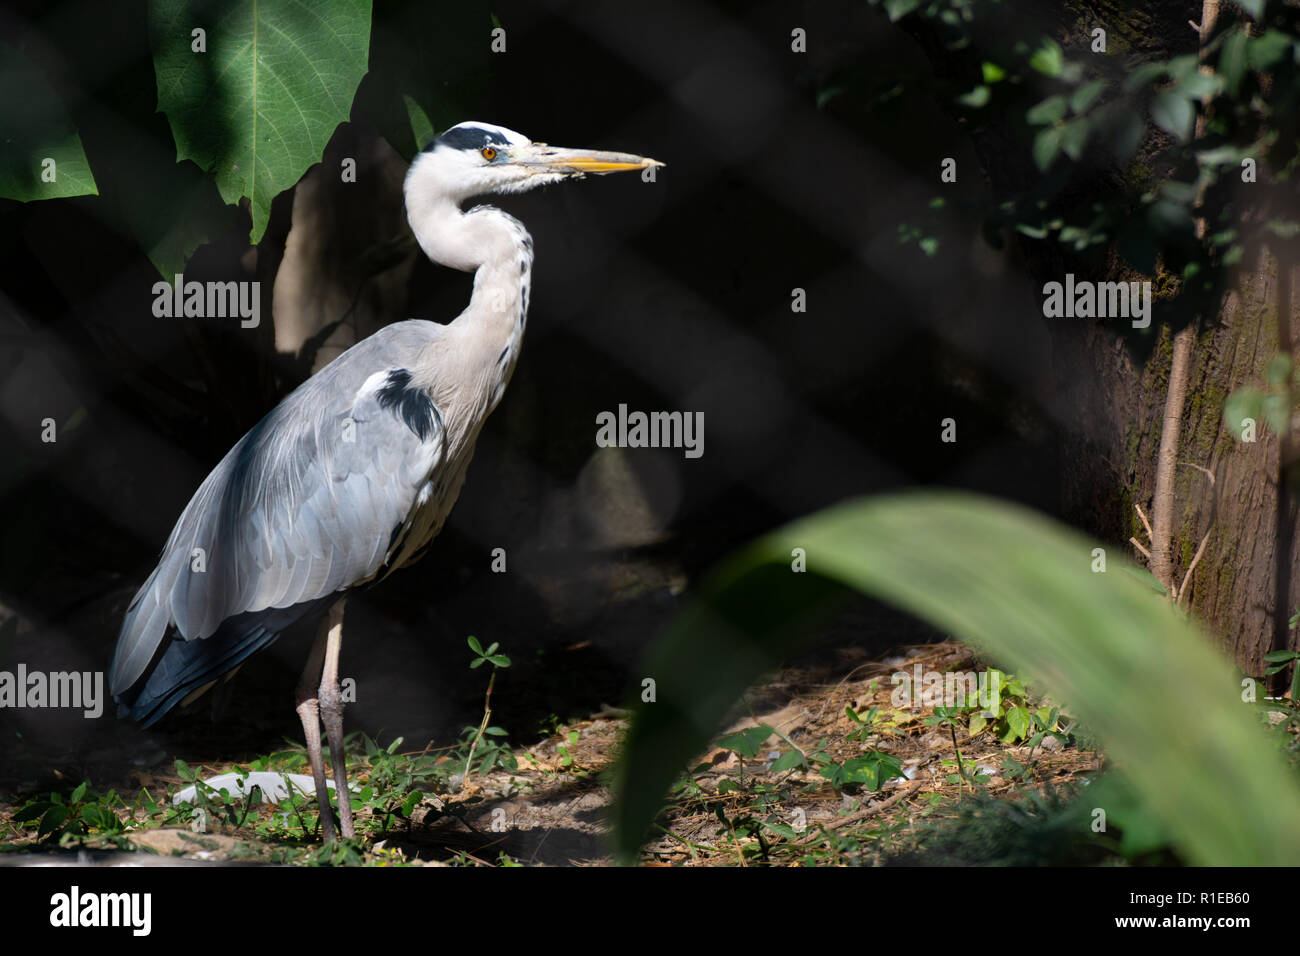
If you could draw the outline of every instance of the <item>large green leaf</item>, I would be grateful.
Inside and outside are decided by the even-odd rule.
[[[799,645],[798,633],[836,590],[839,582],[889,601],[972,643],[1010,669],[1036,676],[1045,691],[1088,724],[1144,803],[1159,816],[1185,857],[1198,864],[1294,864],[1300,860],[1300,784],[1285,767],[1244,703],[1231,667],[1194,627],[1134,575],[1122,573],[1124,558],[1112,550],[1107,572],[1092,572],[1094,542],[1050,519],[1005,502],[956,492],[924,492],[853,501],[787,526],[725,563],[708,581],[701,598],[676,620],[646,671],[657,683],[657,702],[639,705],[617,774],[616,837],[620,859],[629,860],[661,807],[667,786],[712,735],[746,686]],[[807,572],[793,573],[790,555],[796,547],[806,552]]]
[[[189,159],[214,175],[223,200],[231,204],[250,198],[252,221],[251,242],[259,241],[268,223],[272,199],[295,183],[320,157],[335,128],[348,118],[356,89],[368,66],[371,0],[237,0],[223,4],[200,0],[150,0],[150,37],[157,77],[159,110],[166,113],[176,140],[178,160]],[[194,52],[194,30],[205,30],[206,52]]]
[[[24,202],[36,200],[98,194],[96,183],[86,158],[78,132],[63,105],[38,68],[24,55],[8,43],[0,41],[0,197]]]

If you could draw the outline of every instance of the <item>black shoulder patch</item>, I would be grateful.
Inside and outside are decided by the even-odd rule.
[[[475,126],[460,126],[449,129],[434,139],[426,146],[424,151],[430,151],[441,145],[460,150],[480,150],[488,145],[501,146],[510,146],[510,141],[499,132]]]
[[[404,422],[421,441],[426,440],[429,436],[443,427],[440,413],[426,392],[419,388],[410,387],[411,373],[404,369],[394,369],[388,373],[387,379],[377,393],[380,407],[390,411]]]

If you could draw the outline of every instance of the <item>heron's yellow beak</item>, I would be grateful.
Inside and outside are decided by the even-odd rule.
[[[511,150],[509,162],[529,168],[529,172],[580,175],[589,173],[602,175],[615,172],[636,170],[665,165],[657,160],[624,153],[604,151],[552,147],[545,144],[531,144]]]

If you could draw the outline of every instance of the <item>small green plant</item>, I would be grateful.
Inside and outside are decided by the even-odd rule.
[[[1290,688],[1290,696],[1293,705],[1300,701],[1300,652],[1287,650],[1269,652],[1263,658],[1270,666],[1265,669],[1265,676],[1270,676],[1285,671],[1287,667],[1295,665]],[[1290,629],[1295,629],[1300,621],[1300,606],[1290,620]]]
[[[561,767],[565,769],[575,769],[575,758],[570,748],[577,744],[580,738],[579,732],[575,730],[570,730],[565,737],[566,743],[557,744],[557,753],[559,754]]]
[[[952,726],[963,725],[971,738],[987,731],[1006,744],[1024,742],[1035,749],[1047,735],[1053,736],[1064,744],[1070,742],[1072,722],[1062,716],[1058,708],[1033,704],[1030,692],[1022,680],[996,669],[989,669],[983,689],[974,695],[966,695],[950,707],[935,707],[935,715],[943,714],[939,719],[927,718],[925,722],[932,725]]]
[[[422,785],[431,786],[433,780],[439,776],[436,757],[425,754],[405,754],[400,752],[403,737],[397,737],[384,748],[364,733],[361,738],[364,746],[365,759],[369,766],[369,776],[365,784],[352,797],[354,809],[370,811],[363,816],[368,820],[367,828],[382,835],[388,833],[398,821],[407,821],[423,797]]]
[[[851,705],[846,705],[845,709],[846,715],[856,725],[856,729],[849,734],[845,739],[856,741],[864,741],[877,732],[874,726],[879,713],[879,708],[874,706],[864,715],[857,713]]]
[[[490,664],[492,668],[485,694],[483,718],[469,745],[462,782],[462,790],[471,776],[475,751],[485,735],[500,737],[506,736],[506,732],[500,728],[490,727],[491,709],[491,696],[498,670],[509,667],[511,662],[506,655],[498,653],[499,643],[494,642],[485,650],[475,636],[468,636],[467,643],[476,656],[470,663],[470,669],[476,669],[485,664]],[[508,761],[504,760],[501,751],[505,749],[502,741],[493,751],[491,760],[480,764],[480,773],[487,773],[498,761],[512,769],[518,766],[507,748]]]
[[[553,713],[538,721],[538,732],[541,737],[546,738],[559,735],[564,724],[564,722],[557,714]]]
[[[957,784],[961,786],[968,782],[972,783],[987,781],[987,776],[980,781],[968,780],[966,771],[962,762],[960,750],[956,736],[956,728],[965,715],[965,708],[953,707],[935,707],[933,715],[924,719],[923,723],[932,726],[948,727],[950,733],[954,750],[957,773],[948,777],[948,782]]]
[[[807,769],[808,765],[808,756],[786,735],[766,723],[754,727],[746,728],[721,738],[716,742],[719,748],[734,752],[740,760],[743,781],[743,759],[756,759],[760,753],[760,749],[767,739],[774,735],[789,745],[791,749],[771,762],[767,769],[773,772],[782,772],[798,767]]]
[[[106,837],[116,842],[124,842],[124,836],[135,811],[143,809],[147,813],[157,813],[158,806],[144,790],[134,806],[126,804],[113,789],[102,795],[92,788],[89,780],[84,780],[68,794],[52,792],[28,801],[14,814],[13,821],[23,827],[35,825],[38,841],[65,846],[92,837]]]
[[[831,761],[818,770],[838,791],[853,786],[860,786],[877,793],[886,781],[893,778],[906,778],[898,757],[878,751],[870,751],[841,763]]]

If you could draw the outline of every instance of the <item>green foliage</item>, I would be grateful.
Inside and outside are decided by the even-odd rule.
[[[337,126],[349,118],[360,82],[370,68],[365,107],[398,149],[432,131],[418,104],[438,103],[440,89],[484,84],[486,63],[473,78],[449,71],[468,68],[467,61],[446,56],[423,60],[423,74],[406,69],[414,52],[487,46],[463,43],[467,20],[482,3],[447,5],[379,0],[386,17],[420,20],[410,32],[381,30],[382,56],[371,59],[371,0],[329,0],[308,4],[290,0],[238,0],[230,5],[204,0],[150,0],[147,29],[103,4],[84,11],[84,30],[63,31],[20,50],[0,42],[0,197],[22,201],[93,195],[95,216],[134,240],[168,281],[200,245],[236,227],[242,214],[231,206],[247,198],[254,243],[265,233],[272,201],[319,161]],[[80,66],[106,48],[115,49],[114,83],[96,86],[103,71]],[[78,93],[76,101],[65,105],[55,93],[46,65],[61,59],[68,67],[59,82]],[[47,160],[54,160],[55,181],[49,183]],[[431,114],[443,121],[447,114],[441,108]],[[400,128],[387,120],[400,115]]]
[[[1193,627],[1136,578],[1117,572],[1115,555],[1109,574],[1090,571],[1092,540],[1025,509],[969,494],[927,492],[850,502],[780,529],[728,561],[710,578],[700,599],[676,620],[650,662],[660,690],[658,702],[638,707],[618,770],[616,821],[618,851],[628,860],[660,808],[660,794],[714,730],[745,687],[799,645],[808,625],[840,592],[838,582],[895,603],[1039,680],[1046,691],[1092,727],[1145,805],[1158,808],[1180,853],[1197,864],[1280,863],[1300,858],[1300,790],[1239,698],[1230,668]],[[787,560],[793,546],[809,554],[808,572],[792,574]]]
[[[435,131],[426,113],[416,100],[408,94],[403,94],[403,101],[406,107],[410,123],[414,145],[417,150],[422,149],[434,138]]]
[[[580,736],[576,730],[571,730],[565,737],[565,743],[557,744],[557,753],[559,754],[562,768],[569,770],[575,768],[576,760],[571,748],[578,743]]]
[[[984,235],[997,246],[1005,230],[1057,246],[1100,272],[1115,266],[1100,253],[1114,249],[1129,268],[1147,276],[1168,275],[1174,281],[1157,301],[1163,317],[1177,326],[1214,314],[1234,266],[1266,245],[1295,247],[1300,231],[1288,197],[1296,173],[1300,118],[1300,8],[1275,0],[1224,6],[1206,50],[1205,70],[1193,53],[1146,61],[1120,53],[1072,55],[1050,38],[1031,39],[1017,33],[1014,17],[1004,5],[943,2],[893,4],[870,0],[894,21],[909,14],[909,31],[952,52],[944,66],[965,78],[930,86],[954,114],[973,119],[966,128],[985,133],[990,126],[1013,162],[1019,144],[1026,162],[1040,173],[984,211]],[[1254,162],[1257,179],[1243,191],[1243,159]],[[1197,217],[1206,218],[1204,236],[1197,235]],[[1202,134],[1195,137],[1197,116],[1205,118]],[[1153,332],[1125,330],[1123,334],[1149,337]]]
[[[469,666],[473,670],[486,663],[490,663],[496,668],[508,668],[511,663],[507,656],[497,653],[499,646],[499,642],[493,642],[485,651],[476,637],[470,635],[467,639],[467,643],[476,656]]]
[[[1068,743],[1071,735],[1060,728],[1069,720],[1062,717],[1059,707],[1035,704],[1024,682],[997,669],[989,669],[983,698],[969,698],[949,708],[936,708],[936,714],[943,710],[943,717],[959,722],[971,737],[987,731],[1005,744],[1025,743],[1035,749],[1046,736],[1052,736],[1063,744]],[[927,722],[941,723],[937,718],[926,718]]]
[[[247,858],[283,864],[312,866],[355,865],[379,866],[406,865],[405,855],[382,845],[387,836],[407,830],[427,794],[450,786],[464,767],[476,735],[476,728],[468,728],[460,741],[450,747],[404,754],[400,737],[384,745],[363,733],[349,734],[344,743],[354,788],[351,797],[358,837],[321,846],[317,797],[288,786],[289,795],[276,804],[264,803],[261,788],[244,783],[249,772],[300,772],[307,768],[306,752],[301,746],[261,756],[245,765],[230,768],[240,779],[240,788],[215,788],[204,780],[204,771],[177,759],[173,768],[183,784],[196,788],[193,802],[172,803],[173,787],[159,800],[144,790],[130,803],[114,791],[96,792],[87,780],[71,791],[48,793],[28,800],[15,812],[12,828],[16,851],[31,843],[33,836],[42,845],[72,846],[109,844],[124,849],[140,849],[132,841],[132,834],[156,827],[185,827],[200,833],[220,829],[247,840]],[[515,762],[500,728],[492,727],[474,755],[474,769],[482,774],[497,767],[515,769]]]
[[[397,737],[386,747],[382,747],[367,735],[361,734],[363,752],[370,771],[366,782],[352,798],[354,811],[368,810],[368,814],[357,814],[368,820],[367,830],[378,835],[386,834],[399,822],[409,821],[412,812],[440,774],[436,759],[424,754],[409,755],[399,752],[404,738]]]
[[[244,0],[220,6],[198,0],[151,0],[149,29],[157,79],[159,109],[167,115],[176,140],[178,160],[190,159],[214,176],[222,198],[232,205],[247,197],[251,203],[252,226],[250,242],[259,242],[269,220],[271,202],[278,193],[294,185],[311,164],[318,162],[334,129],[348,118],[356,89],[368,67],[371,0],[320,0],[309,5],[293,0]],[[206,30],[206,52],[195,52],[195,29]]]
[[[905,777],[900,760],[896,757],[879,751],[872,751],[840,763],[830,763],[820,768],[819,772],[830,781],[837,790],[841,790],[848,786],[862,786],[871,791],[879,791],[882,785],[890,779]]]
[[[769,725],[764,724],[756,727],[746,728],[738,732],[725,736],[717,741],[717,747],[735,752],[739,757],[752,759],[758,757],[762,744],[776,731]]]
[[[498,669],[508,668],[512,663],[506,655],[498,653],[499,643],[494,642],[485,650],[475,636],[468,636],[467,643],[476,656],[469,666],[472,670],[489,663],[492,669],[485,693],[483,717],[478,728],[466,727],[462,737],[462,745],[468,750],[464,762],[463,785],[477,768],[478,773],[486,773],[498,766],[508,770],[516,770],[517,762],[506,741],[506,731],[498,727],[490,726],[491,710],[491,697]],[[473,762],[477,751],[480,758],[478,765]],[[571,756],[565,766],[573,762]]]
[[[845,711],[847,716],[858,728],[848,734],[846,739],[851,740],[865,741],[874,731],[874,725],[879,715],[879,708],[873,706],[865,715],[859,714],[851,705],[846,705]]]
[[[1300,369],[1296,368],[1289,355],[1276,354],[1265,364],[1264,383],[1244,385],[1233,391],[1225,402],[1223,414],[1224,425],[1232,436],[1239,441],[1243,441],[1245,421],[1251,419],[1262,424],[1275,434],[1288,434],[1296,410],[1300,405]]]
[[[964,30],[975,20],[976,0],[869,0],[871,5],[882,9],[892,23],[912,14],[931,21],[945,30],[945,36],[951,48],[960,48],[969,43]]]
[[[80,136],[69,114],[43,75],[26,55],[0,39],[0,153],[0,198],[26,202],[36,200],[98,194],[98,189],[84,152]],[[46,181],[52,173],[54,181]]]
[[[52,792],[28,801],[14,813],[13,820],[19,825],[35,827],[38,840],[67,847],[90,837],[107,837],[119,843],[130,821],[132,810],[142,807],[155,811],[157,806],[145,791],[137,800],[135,808],[129,805],[112,789],[102,794],[93,789],[89,780],[84,780],[69,793]]]

